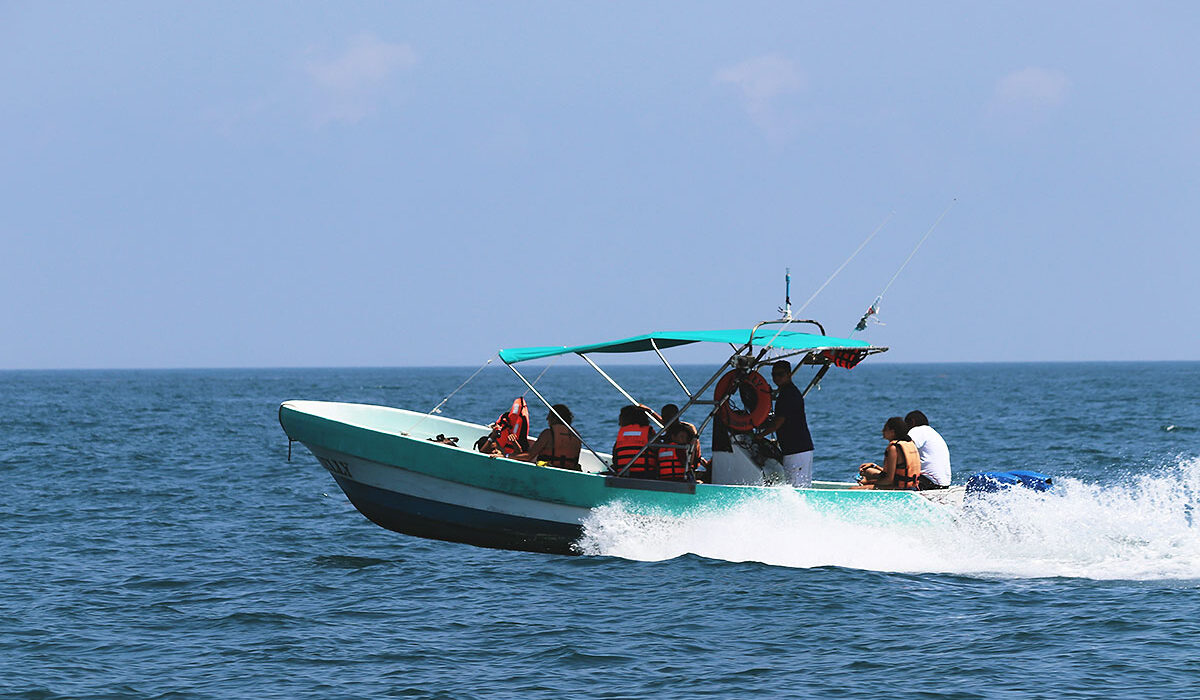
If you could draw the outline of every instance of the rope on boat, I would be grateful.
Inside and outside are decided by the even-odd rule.
[[[440,413],[440,409],[457,393],[469,383],[492,362],[492,358],[488,358],[471,376],[448,395],[427,414],[427,416],[432,415],[435,413]]]
[[[440,413],[440,409],[456,394],[469,383],[492,362],[492,358],[489,358],[469,377],[453,391],[448,395],[416,423],[407,430],[401,433],[407,435],[409,431],[413,431],[422,424],[424,420],[436,413]]]
[[[559,356],[554,356],[546,366],[533,381],[527,390],[522,395],[523,399],[529,392],[540,380],[550,368],[557,360]]]

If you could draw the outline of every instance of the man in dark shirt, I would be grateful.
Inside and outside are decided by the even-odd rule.
[[[757,434],[761,436],[775,431],[783,457],[783,466],[792,485],[798,487],[810,487],[812,480],[812,461],[814,447],[806,420],[804,397],[792,380],[792,367],[787,360],[779,360],[772,365],[772,378],[778,389],[775,405],[775,417],[760,428]]]

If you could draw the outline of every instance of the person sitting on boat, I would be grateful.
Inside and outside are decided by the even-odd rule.
[[[612,471],[619,474],[624,470],[623,476],[638,478],[654,478],[658,476],[654,456],[649,448],[644,450],[653,435],[647,411],[644,407],[637,405],[628,405],[621,409],[618,420],[619,424],[618,436],[612,451]]]
[[[492,432],[476,442],[475,448],[486,454],[496,454],[512,457],[528,451],[529,418],[528,407],[523,397],[516,397],[509,411],[501,415],[491,426]]]
[[[689,469],[696,479],[703,481],[707,471],[707,463],[698,457],[698,438],[694,428],[690,423],[678,422],[670,427],[671,445],[662,446],[655,450],[659,480],[684,481],[689,480]]]
[[[568,426],[573,422],[573,414],[565,404],[556,404],[547,417],[548,428],[542,431],[530,448],[528,453],[517,456],[520,460],[534,462],[540,465],[579,471],[580,467],[578,459],[582,448],[581,441]]]
[[[688,429],[692,437],[693,463],[697,463],[702,459],[700,442],[698,438],[698,431],[695,425],[687,421],[677,420],[675,425],[682,426]],[[677,405],[669,403],[663,406],[661,413],[662,423],[665,425],[669,424],[679,413],[679,409]],[[675,426],[671,426],[672,436],[675,431]]]
[[[698,437],[698,430],[695,425],[686,421],[679,420],[672,424],[672,420],[679,414],[679,408],[676,404],[668,403],[661,408],[661,415],[643,404],[638,404],[647,414],[658,420],[660,424],[667,428],[666,437],[668,441],[674,441],[674,433],[678,425],[687,426],[694,437],[693,449],[694,453],[693,462],[697,462],[702,458],[700,443]]]
[[[907,426],[909,436],[918,449],[921,463],[921,474],[918,482],[919,490],[932,490],[948,488],[951,482],[951,468],[949,450],[943,438],[929,424],[926,415],[917,409],[907,414],[904,419]]]
[[[805,488],[812,485],[812,463],[814,447],[807,423],[803,393],[793,384],[791,363],[786,360],[780,360],[772,364],[772,379],[778,388],[775,404],[775,416],[756,431],[757,437],[775,432],[783,458],[782,464],[792,486]]]
[[[917,490],[921,469],[920,457],[915,445],[909,437],[907,426],[903,418],[896,416],[888,419],[882,430],[882,435],[888,442],[885,452],[883,466],[873,463],[865,463],[860,466],[859,488],[890,490]]]

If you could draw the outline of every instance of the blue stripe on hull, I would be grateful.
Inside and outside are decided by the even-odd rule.
[[[454,505],[406,495],[363,484],[335,475],[335,479],[356,509],[373,522],[387,529],[414,536],[469,544],[485,547],[547,553],[573,554],[572,545],[582,534],[582,526],[498,513]]]

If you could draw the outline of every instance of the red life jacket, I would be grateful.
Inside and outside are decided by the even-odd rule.
[[[686,446],[676,446],[660,447],[657,451],[658,476],[659,480],[682,481],[686,480]]]
[[[627,465],[631,465],[625,475],[633,477],[652,478],[656,477],[653,456],[648,448],[635,462],[631,462],[634,458],[649,441],[651,434],[649,426],[626,425],[620,427],[613,453],[613,468],[618,471]]]
[[[897,490],[918,490],[918,481],[921,473],[919,453],[913,441],[892,441],[890,445],[895,445],[897,449],[897,458],[894,476],[893,488]]]
[[[493,433],[493,438],[496,444],[506,456],[528,451],[529,415],[524,397],[516,397],[509,411],[498,418],[496,422],[496,429]],[[516,437],[516,443],[510,438]]]

